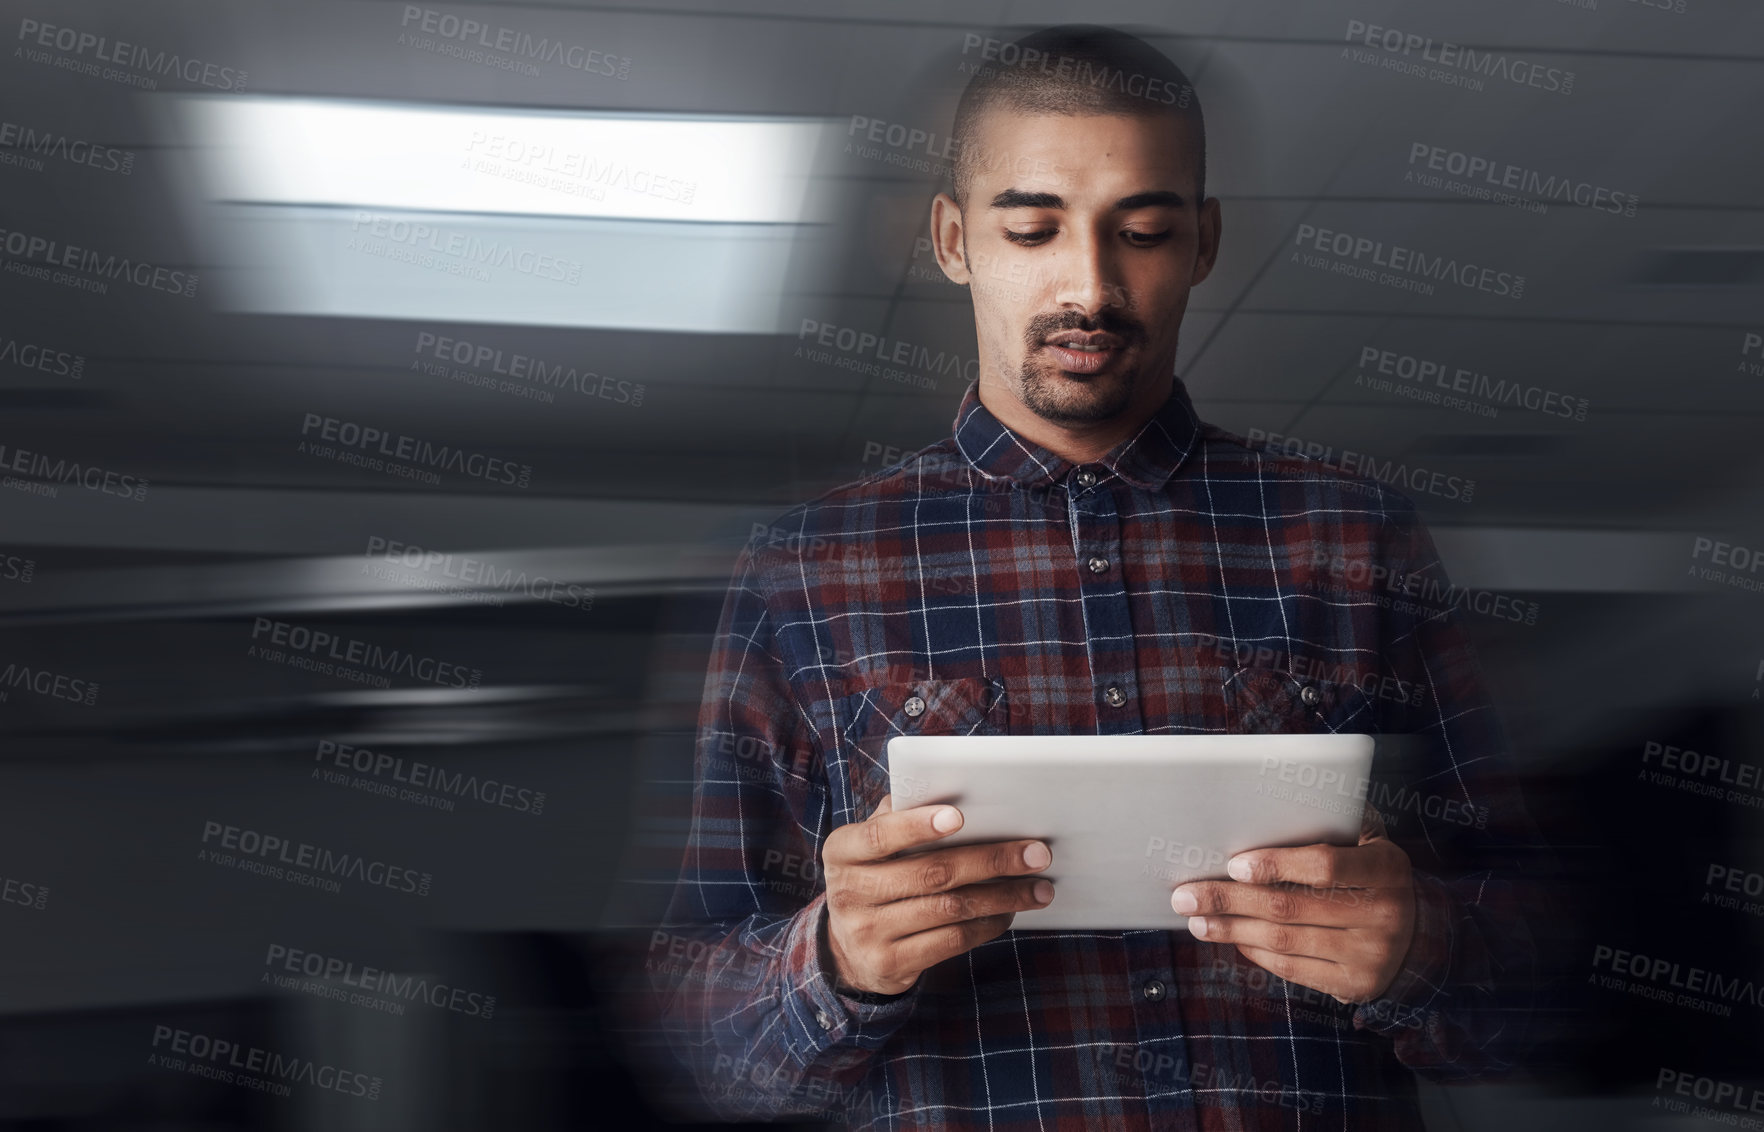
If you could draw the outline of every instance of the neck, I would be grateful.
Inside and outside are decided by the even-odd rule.
[[[1047,420],[1030,410],[1021,400],[1014,387],[1000,379],[981,379],[978,390],[979,400],[999,421],[1014,433],[1073,463],[1082,464],[1098,460],[1122,441],[1138,432],[1168,399],[1173,391],[1173,377],[1161,382],[1146,382],[1137,389],[1129,404],[1116,416],[1100,421],[1061,423]]]

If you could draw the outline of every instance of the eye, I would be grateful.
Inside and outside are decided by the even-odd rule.
[[[1050,229],[1031,232],[1018,232],[1006,229],[1003,236],[1010,242],[1024,246],[1036,246],[1044,243],[1054,234],[1054,230]]]
[[[1172,231],[1168,230],[1160,232],[1142,232],[1128,229],[1125,234],[1132,245],[1142,247],[1151,247],[1162,243],[1170,237]]]

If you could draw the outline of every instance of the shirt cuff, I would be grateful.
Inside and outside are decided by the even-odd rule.
[[[836,991],[830,959],[822,953],[826,912],[824,891],[796,915],[785,941],[786,1008],[794,1031],[793,1051],[804,1066],[813,1061],[835,1068],[860,1061],[886,1041],[913,1012],[918,998],[918,986],[883,1003],[867,1003]],[[828,1061],[828,1053],[841,1046],[846,1052]]]
[[[1352,1018],[1355,1029],[1366,1029],[1392,1036],[1404,1031],[1427,1029],[1442,1007],[1456,942],[1454,932],[1454,898],[1444,882],[1426,873],[1414,869],[1415,924],[1410,946],[1397,975],[1381,996],[1357,1007]]]

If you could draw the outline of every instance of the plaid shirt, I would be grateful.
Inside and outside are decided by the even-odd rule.
[[[1527,1026],[1535,948],[1518,911],[1512,874],[1534,836],[1506,767],[1502,737],[1435,550],[1410,501],[1380,483],[1250,443],[1198,420],[1181,380],[1155,418],[1101,459],[1078,466],[1009,431],[967,389],[950,438],[791,510],[750,540],[736,561],[703,693],[689,844],[663,932],[669,961],[650,965],[667,1036],[717,1110],[732,1117],[827,1112],[855,1126],[1055,1129],[1420,1128],[1414,1074],[1445,1080],[1493,1073],[1511,1064]],[[1370,798],[1415,865],[1416,935],[1402,971],[1381,1000],[1355,1006],[1271,975],[1226,946],[1171,930],[1011,932],[924,972],[913,990],[892,1001],[861,1001],[834,989],[822,940],[825,895],[817,863],[830,830],[866,817],[889,787],[884,744],[894,734],[1174,734],[1327,731],[1381,734]]]

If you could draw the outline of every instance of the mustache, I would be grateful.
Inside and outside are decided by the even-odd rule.
[[[1119,337],[1125,345],[1133,345],[1144,340],[1146,335],[1143,325],[1115,307],[1104,307],[1096,317],[1092,318],[1075,311],[1048,312],[1032,317],[1025,330],[1025,342],[1030,352],[1038,348],[1046,337],[1061,331],[1106,332]]]

